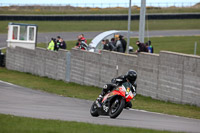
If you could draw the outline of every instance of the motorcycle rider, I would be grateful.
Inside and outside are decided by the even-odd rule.
[[[105,95],[110,92],[117,87],[122,85],[122,83],[125,87],[126,85],[130,86],[131,89],[135,96],[136,94],[137,83],[136,85],[137,74],[135,70],[130,70],[124,75],[120,76],[116,78],[114,78],[111,80],[111,84],[108,84],[104,85],[103,90],[102,88],[102,92],[97,99],[97,100],[100,104],[102,100]],[[126,107],[127,107],[131,108],[132,106],[131,102],[127,102],[129,103],[126,103]]]

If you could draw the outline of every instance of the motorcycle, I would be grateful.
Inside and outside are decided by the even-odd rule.
[[[126,87],[122,85],[118,87],[104,96],[102,102],[101,100],[100,104],[98,100],[94,101],[91,107],[90,112],[93,117],[98,117],[100,115],[106,115],[111,117],[109,118],[115,118],[119,116],[123,109],[124,108],[125,108],[127,103],[128,103],[134,98],[136,94],[134,90],[132,93],[132,89],[131,91],[130,87]],[[135,88],[136,87],[133,87],[133,91]]]

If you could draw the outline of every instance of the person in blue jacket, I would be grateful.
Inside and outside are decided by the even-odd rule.
[[[146,44],[148,47],[148,52],[150,53],[154,53],[154,50],[152,44],[151,46],[151,41],[149,40]]]

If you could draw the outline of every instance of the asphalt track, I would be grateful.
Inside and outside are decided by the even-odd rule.
[[[139,110],[124,110],[119,117],[115,119],[111,119],[106,116],[101,116],[96,118],[91,116],[89,112],[92,101],[84,100],[77,99],[60,96],[26,88],[11,84],[6,82],[0,81],[0,113],[6,114],[10,114],[18,116],[22,116],[29,117],[47,119],[54,119],[68,121],[73,121],[90,123],[94,124],[109,125],[119,126],[132,127],[144,128],[161,130],[176,131],[190,132],[200,133],[200,120],[181,117],[174,116],[155,113]]]
[[[65,40],[76,40],[78,35],[82,33],[85,35],[85,38],[90,39],[94,38],[97,35],[102,32],[55,32],[53,33],[38,33],[37,40],[38,44],[39,43],[43,42],[48,43],[52,37],[57,38],[55,37],[60,36]],[[194,36],[199,35],[200,37],[200,30],[166,30],[162,31],[149,31],[147,34],[147,31],[145,37],[149,36],[150,37],[167,36]],[[7,38],[7,34],[0,34],[0,48],[5,47],[6,47],[7,43],[6,42]],[[139,33],[137,32],[132,32],[131,35],[131,37],[138,37]]]

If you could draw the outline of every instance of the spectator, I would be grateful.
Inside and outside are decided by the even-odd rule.
[[[84,41],[87,45],[87,41],[84,37],[84,34],[79,35],[77,36],[77,40],[76,47],[80,47],[81,42]]]
[[[127,44],[126,39],[125,41],[122,35],[120,35],[119,37],[119,41],[120,40],[123,47],[123,53],[125,53]]]
[[[53,48],[55,48],[55,44],[56,40],[53,38],[51,38],[51,41],[50,41],[48,46],[47,49],[52,51],[56,50]]]
[[[59,36],[57,36],[56,43],[54,46],[54,50],[58,51],[60,46],[61,41],[61,37]]]
[[[117,37],[116,40],[117,40],[116,43],[116,48],[117,52],[122,52],[123,53],[124,52],[122,43],[121,42],[119,37]]]
[[[102,40],[103,48],[103,50],[110,50],[109,43],[109,41],[107,40]]]
[[[59,47],[59,48],[64,49],[68,48],[67,47],[67,46],[64,40],[63,39],[62,37],[60,40],[61,41]]]
[[[79,47],[80,45],[80,36],[81,35],[77,36],[77,41],[76,46]]]
[[[148,47],[148,52],[150,53],[154,53],[154,50],[152,44],[151,46],[151,41],[149,40],[146,44]]]
[[[88,42],[83,38],[83,34],[80,35],[76,37],[78,38],[75,48],[85,50],[87,50],[88,46],[86,42]]]
[[[148,52],[148,49],[147,49],[145,44],[144,43],[140,43],[140,41],[137,41],[136,44],[138,46],[138,50],[136,50],[136,53],[143,52]]]
[[[87,45],[87,41],[84,37],[84,34],[80,34],[82,35],[78,35],[80,36],[80,40],[85,42]]]
[[[116,45],[115,38],[112,38],[110,42],[109,41],[110,50],[112,51],[116,51]]]

